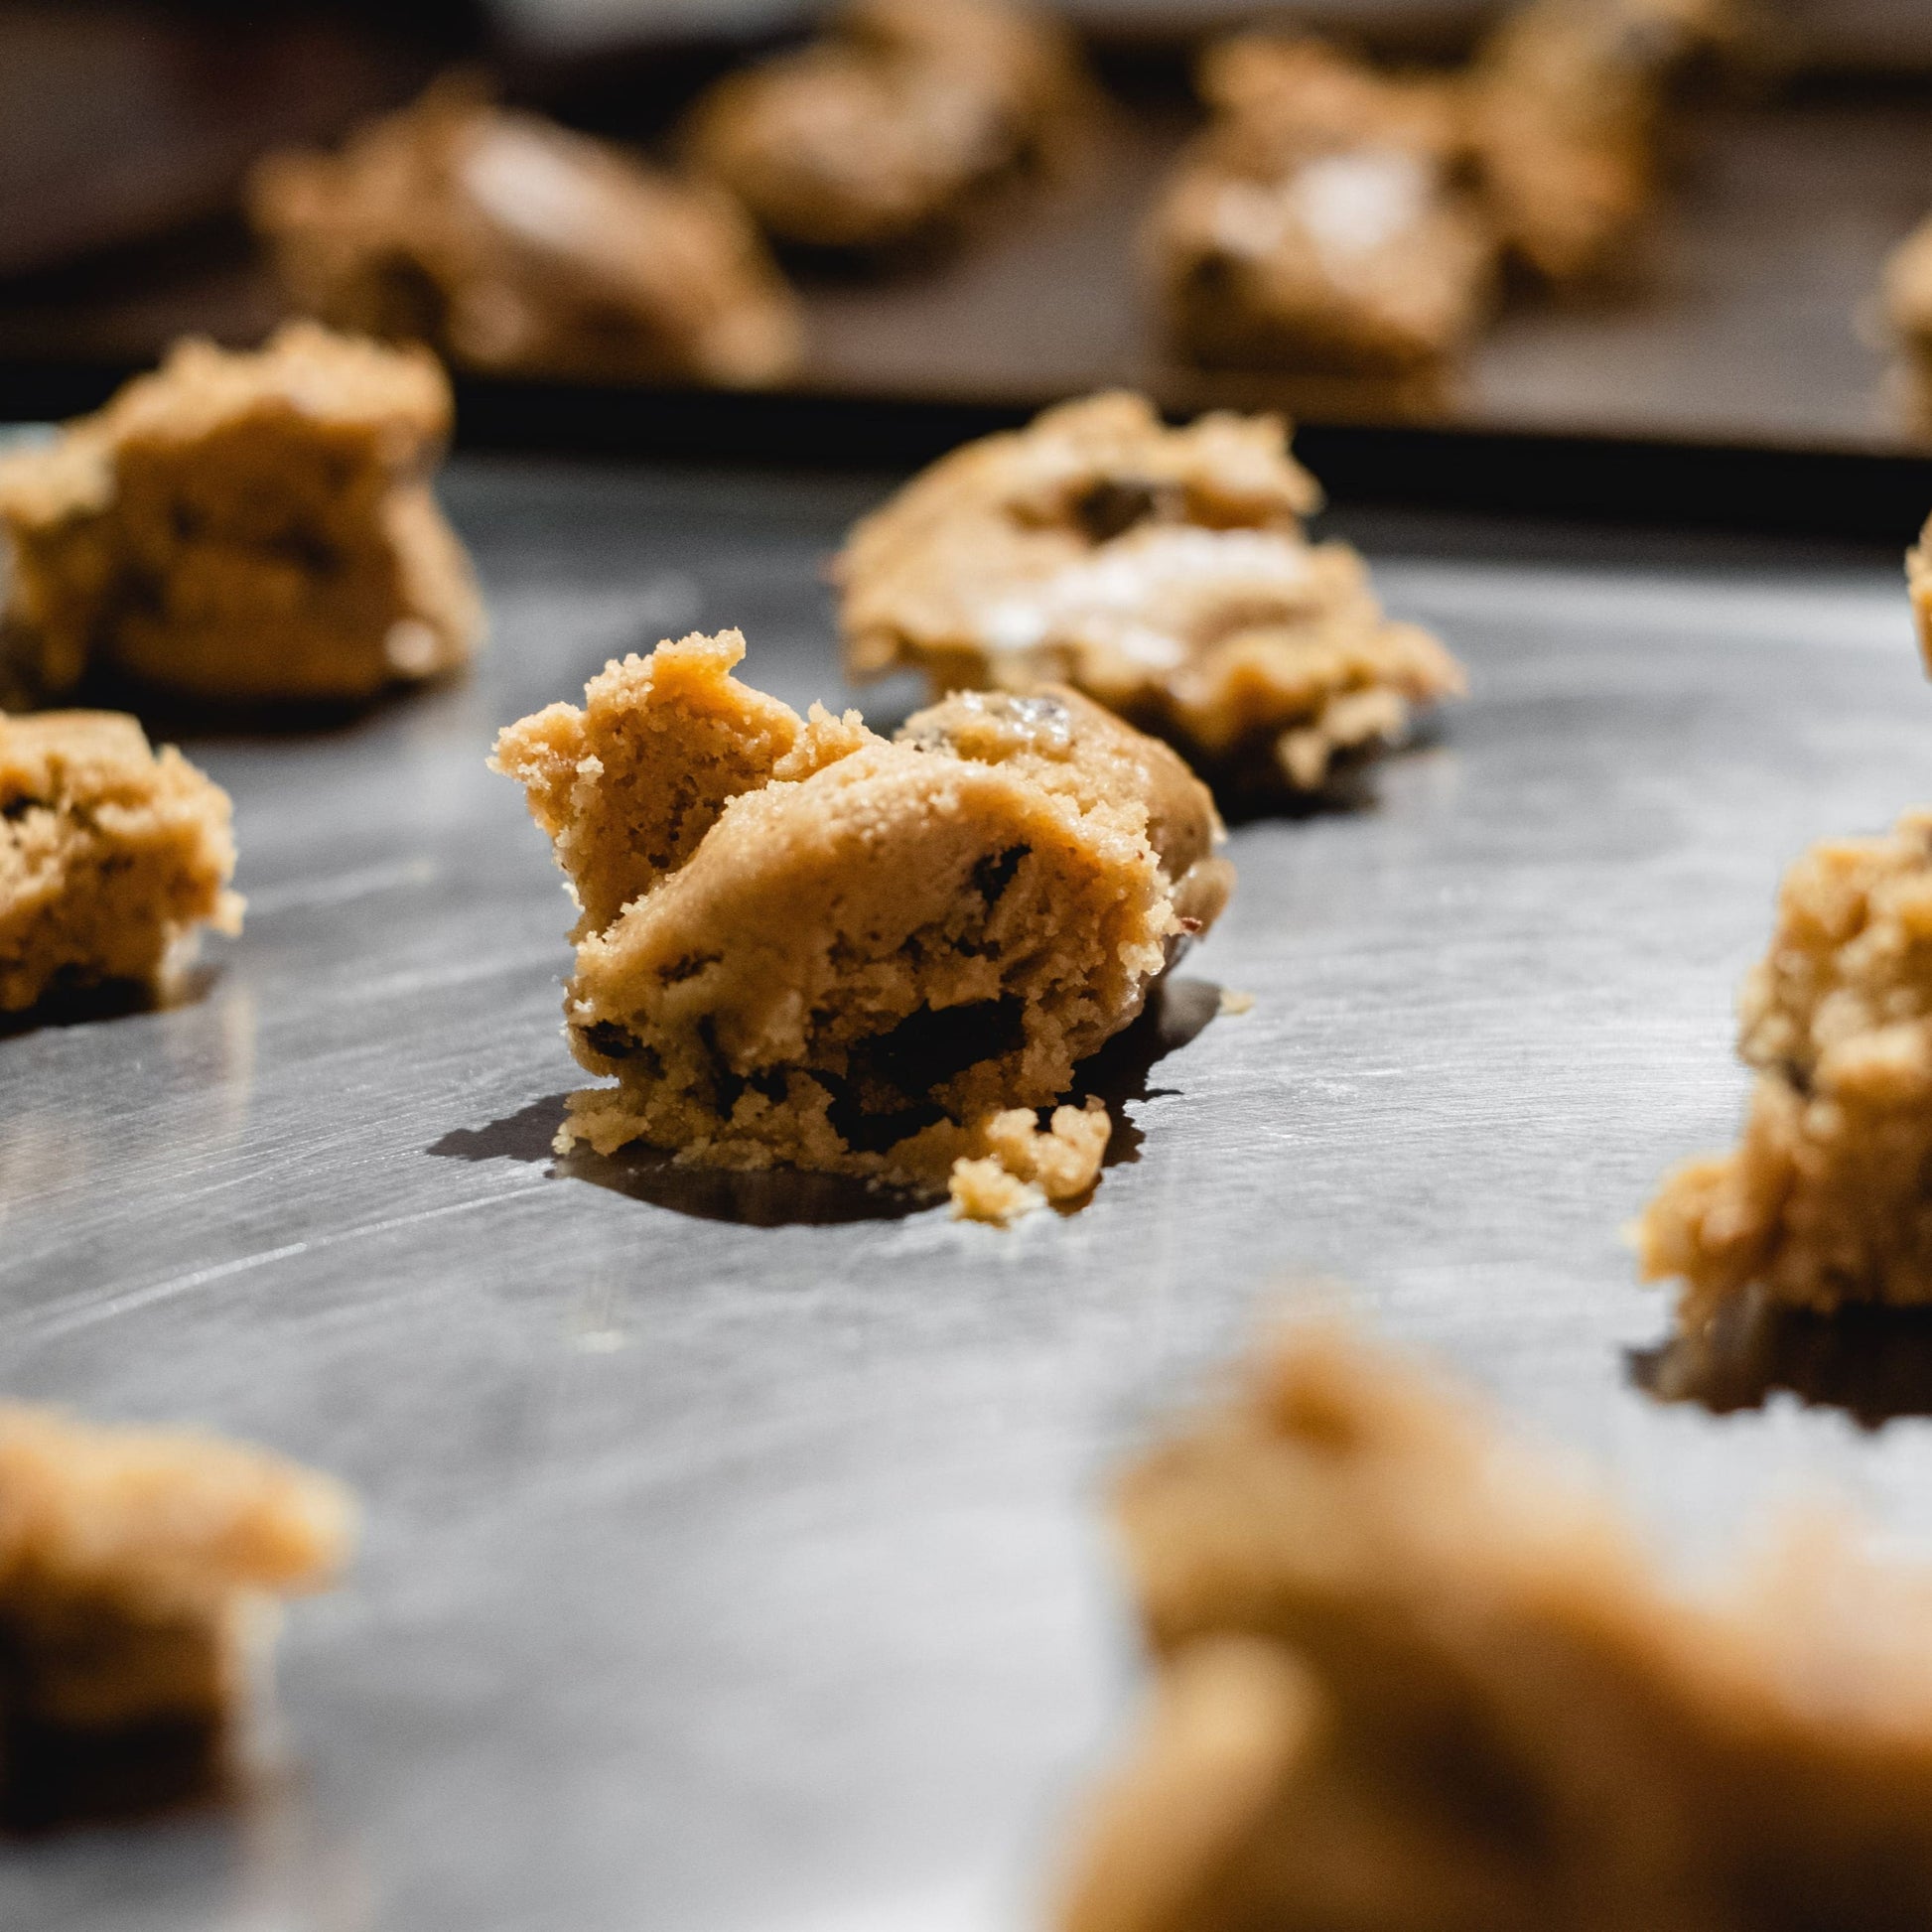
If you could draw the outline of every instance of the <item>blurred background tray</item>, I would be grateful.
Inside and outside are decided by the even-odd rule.
[[[1475,468],[1519,467],[1530,500],[1545,500],[1540,438],[1676,450],[1831,452],[1912,466],[1854,485],[1892,492],[1882,533],[1898,533],[1912,494],[1932,500],[1932,469],[1869,315],[1883,257],[1932,202],[1932,15],[1871,0],[1861,10],[1787,5],[1776,44],[1811,74],[1756,99],[1704,103],[1677,128],[1672,184],[1628,288],[1587,300],[1514,301],[1440,399],[1358,382],[1191,373],[1165,358],[1136,270],[1136,227],[1191,119],[1184,91],[1187,42],[1227,9],[1093,4],[1081,11],[1117,92],[1117,109],[1064,183],[1000,204],[951,255],[875,280],[806,278],[809,354],[794,399],[976,412],[984,424],[1104,384],[1140,385],[1175,411],[1213,402],[1282,406],[1312,425],[1403,426],[1481,441]],[[326,136],[410,92],[451,57],[490,57],[515,90],[583,124],[649,140],[703,81],[805,18],[795,5],[714,10],[700,32],[689,9],[530,2],[487,17],[459,3],[416,15],[407,34],[348,9],[245,23],[200,10],[23,4],[0,9],[0,414],[44,415],[81,409],[187,330],[247,343],[272,326],[279,303],[231,209],[239,173],[262,147]],[[477,383],[483,408],[466,411],[466,436],[571,446],[573,419],[623,421],[651,448],[649,412],[575,408],[501,407]],[[1673,476],[1667,460],[1604,473],[1628,510],[1723,516],[1726,483]],[[1466,32],[1478,9],[1342,2],[1314,15],[1396,46]],[[1441,500],[1455,455],[1439,449],[1389,469],[1400,443],[1339,455],[1350,483]],[[757,423],[741,398],[724,398],[712,433],[744,440]],[[763,454],[789,454],[786,424],[825,419],[772,410]],[[1770,508],[1815,487],[1794,475],[1756,489]]]
[[[998,205],[953,253],[876,280],[807,276],[808,363],[778,409],[742,398],[572,397],[564,384],[546,411],[529,385],[470,383],[462,431],[471,441],[661,449],[680,436],[765,454],[898,459],[932,454],[952,428],[1016,420],[1048,401],[1107,384],[1141,386],[1177,412],[1216,402],[1283,406],[1308,425],[1421,435],[1333,442],[1345,489],[1433,500],[1512,501],[1752,523],[1820,519],[1894,537],[1910,527],[1913,501],[1932,501],[1932,443],[1912,417],[1870,314],[1884,255],[1932,205],[1932,14],[1901,0],[1768,0],[1783,78],[1688,112],[1674,134],[1672,182],[1628,286],[1587,299],[1516,298],[1440,396],[1327,379],[1198,374],[1164,355],[1136,265],[1137,225],[1192,119],[1183,88],[1188,46],[1234,10],[1098,0],[1082,8],[1117,106],[1067,180]],[[798,27],[810,9],[773,3],[703,9],[625,0],[525,0],[488,12],[458,0],[414,14],[403,34],[376,8],[237,20],[217,9],[7,3],[0,12],[0,415],[37,417],[84,408],[187,330],[248,343],[272,326],[280,305],[231,209],[241,171],[262,147],[334,135],[461,56],[491,60],[515,93],[601,131],[649,142],[708,77]],[[1465,35],[1483,9],[1393,0],[1337,0],[1303,13],[1400,49]],[[1764,470],[1682,468],[1684,452],[1876,458],[1877,469]]]

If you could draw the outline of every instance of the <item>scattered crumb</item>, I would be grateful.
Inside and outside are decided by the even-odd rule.
[[[1040,1128],[1035,1110],[1022,1108],[1000,1111],[981,1124],[980,1136],[992,1152],[979,1158],[961,1157],[953,1166],[949,1184],[953,1216],[1005,1225],[1039,1206],[1070,1202],[1087,1193],[1096,1182],[1113,1124],[1103,1102],[1089,1097],[1082,1106],[1063,1105],[1055,1109],[1046,1128]]]

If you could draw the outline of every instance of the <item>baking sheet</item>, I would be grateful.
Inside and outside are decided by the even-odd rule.
[[[367,1548],[348,1588],[293,1610],[281,1658],[282,1768],[239,1813],[0,1850],[0,1923],[53,1932],[991,1932],[1035,1924],[1068,1809],[1132,1708],[1135,1649],[1097,1499],[1116,1456],[1276,1307],[1326,1280],[1397,1337],[1443,1352],[1534,1427],[1607,1461],[1665,1544],[1708,1550],[1776,1486],[1837,1483],[1907,1544],[1932,1543],[1932,1433],[1908,1415],[1874,1434],[1839,1406],[1661,1407],[1637,1386],[1665,1305],[1636,1286],[1617,1232],[1667,1163],[1730,1136],[1745,1084],[1729,1053],[1731,988],[1764,939],[1777,872],[1813,836],[1879,826],[1927,790],[1932,729],[1893,553],[1620,537],[1433,518],[1354,518],[1396,611],[1436,624],[1470,664],[1473,692],[1429,746],[1384,766],[1363,809],[1237,826],[1239,893],[1165,1003],[1174,1050],[1113,1067],[1130,1126],[1090,1207],[1002,1234],[822,1186],[742,1193],[637,1160],[558,1173],[545,1149],[574,1070],[558,1033],[567,902],[514,787],[482,765],[494,727],[577,686],[611,654],[695,623],[745,626],[751,675],[795,703],[838,697],[821,559],[887,480],[463,462],[447,495],[482,564],[496,635],[475,678],[322,733],[189,741],[236,799],[247,933],[211,946],[192,1005],[0,1036],[0,1392],[116,1419],[197,1419],[343,1473],[367,1499]],[[1256,995],[1245,1018],[1212,1018],[1219,985]]]
[[[1139,227],[1190,124],[1184,108],[1155,98],[1120,107],[1076,170],[1046,194],[1005,203],[953,256],[883,279],[816,276],[802,282],[809,347],[797,390],[860,402],[922,400],[1030,409],[1107,384],[1144,388],[1177,411],[1215,403],[1282,406],[1308,422],[1418,422],[1470,431],[1902,454],[1932,450],[1875,321],[1875,297],[1886,254],[1932,207],[1932,90],[1828,91],[1777,103],[1712,105],[1680,129],[1674,183],[1624,287],[1587,297],[1518,296],[1445,387],[1187,371],[1162,346],[1139,268]],[[213,231],[120,269],[12,287],[0,305],[0,382],[15,408],[69,409],[105,392],[107,372],[149,364],[178,334],[202,331],[238,344],[258,341],[278,318],[280,301],[239,235]],[[35,371],[99,369],[99,379],[37,394]]]

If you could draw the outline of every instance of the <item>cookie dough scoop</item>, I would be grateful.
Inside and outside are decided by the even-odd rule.
[[[581,1142],[604,1154],[640,1141],[694,1163],[745,1170],[783,1164],[936,1191],[952,1174],[958,1211],[993,1219],[1090,1187],[1108,1137],[1104,1110],[1065,1105],[1078,1063],[1132,1022],[1178,947],[1218,916],[1233,881],[1210,796],[1173,753],[1066,688],[957,695],[913,717],[892,742],[816,706],[806,719],[734,677],[745,642],[729,630],[614,662],[587,687],[585,706],[554,705],[501,733],[493,766],[522,782],[581,908],[566,1009],[571,1048],[585,1068],[618,1083],[574,1095],[559,1149]]]

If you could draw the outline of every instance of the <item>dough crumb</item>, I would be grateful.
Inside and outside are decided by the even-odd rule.
[[[50,1412],[0,1404],[0,1616],[9,1662],[0,1696],[0,1828],[41,1829],[78,1817],[143,1809],[221,1789],[237,1766],[253,1660],[265,1653],[275,1598],[326,1588],[346,1562],[355,1515],[347,1492],[326,1477],[255,1449],[204,1435],[90,1427]]]
[[[0,611],[0,671],[38,703],[63,696],[92,677],[126,679],[219,703],[365,700],[396,681],[437,676],[469,660],[483,633],[483,612],[467,557],[431,494],[430,480],[451,430],[449,383],[431,357],[331,335],[311,324],[289,324],[257,351],[228,351],[200,339],[177,344],[158,370],[127,383],[103,410],[69,425],[54,443],[0,457],[0,523],[9,559],[4,611]]]
[[[953,1218],[972,1220],[1005,1227],[1045,1204],[1043,1190],[1011,1173],[996,1156],[975,1159],[962,1157],[955,1162],[948,1183]]]
[[[1695,1592],[1665,1578],[1610,1501],[1540,1448],[1511,1440],[1473,1403],[1340,1325],[1299,1327],[1266,1353],[1234,1400],[1133,1469],[1120,1494],[1126,1545],[1159,1674],[1153,1713],[1085,1830],[1057,1921],[1062,1932],[1546,1932],[1553,1927],[1664,1927],[1759,1932],[1800,1924],[1868,1932],[1932,1919],[1932,1573],[1879,1563],[1847,1525],[1820,1514],[1792,1522],[1730,1582]]]
[[[962,1156],[955,1163],[948,1182],[953,1216],[1005,1225],[1039,1206],[1075,1201],[1096,1183],[1113,1124],[1103,1101],[1089,1097],[1081,1106],[1063,1105],[1054,1110],[1045,1129],[1040,1126],[1035,1110],[1022,1108],[1000,1111],[981,1124],[980,1135],[991,1152],[978,1158]]]
[[[25,1011],[53,991],[124,981],[159,989],[203,924],[229,935],[240,931],[243,900],[227,887],[236,863],[228,795],[171,747],[153,752],[136,719],[118,714],[69,711],[18,717],[0,713],[0,1011]]]
[[[1256,995],[1223,986],[1220,993],[1219,1011],[1222,1015],[1231,1017],[1247,1015],[1256,1006]]]

